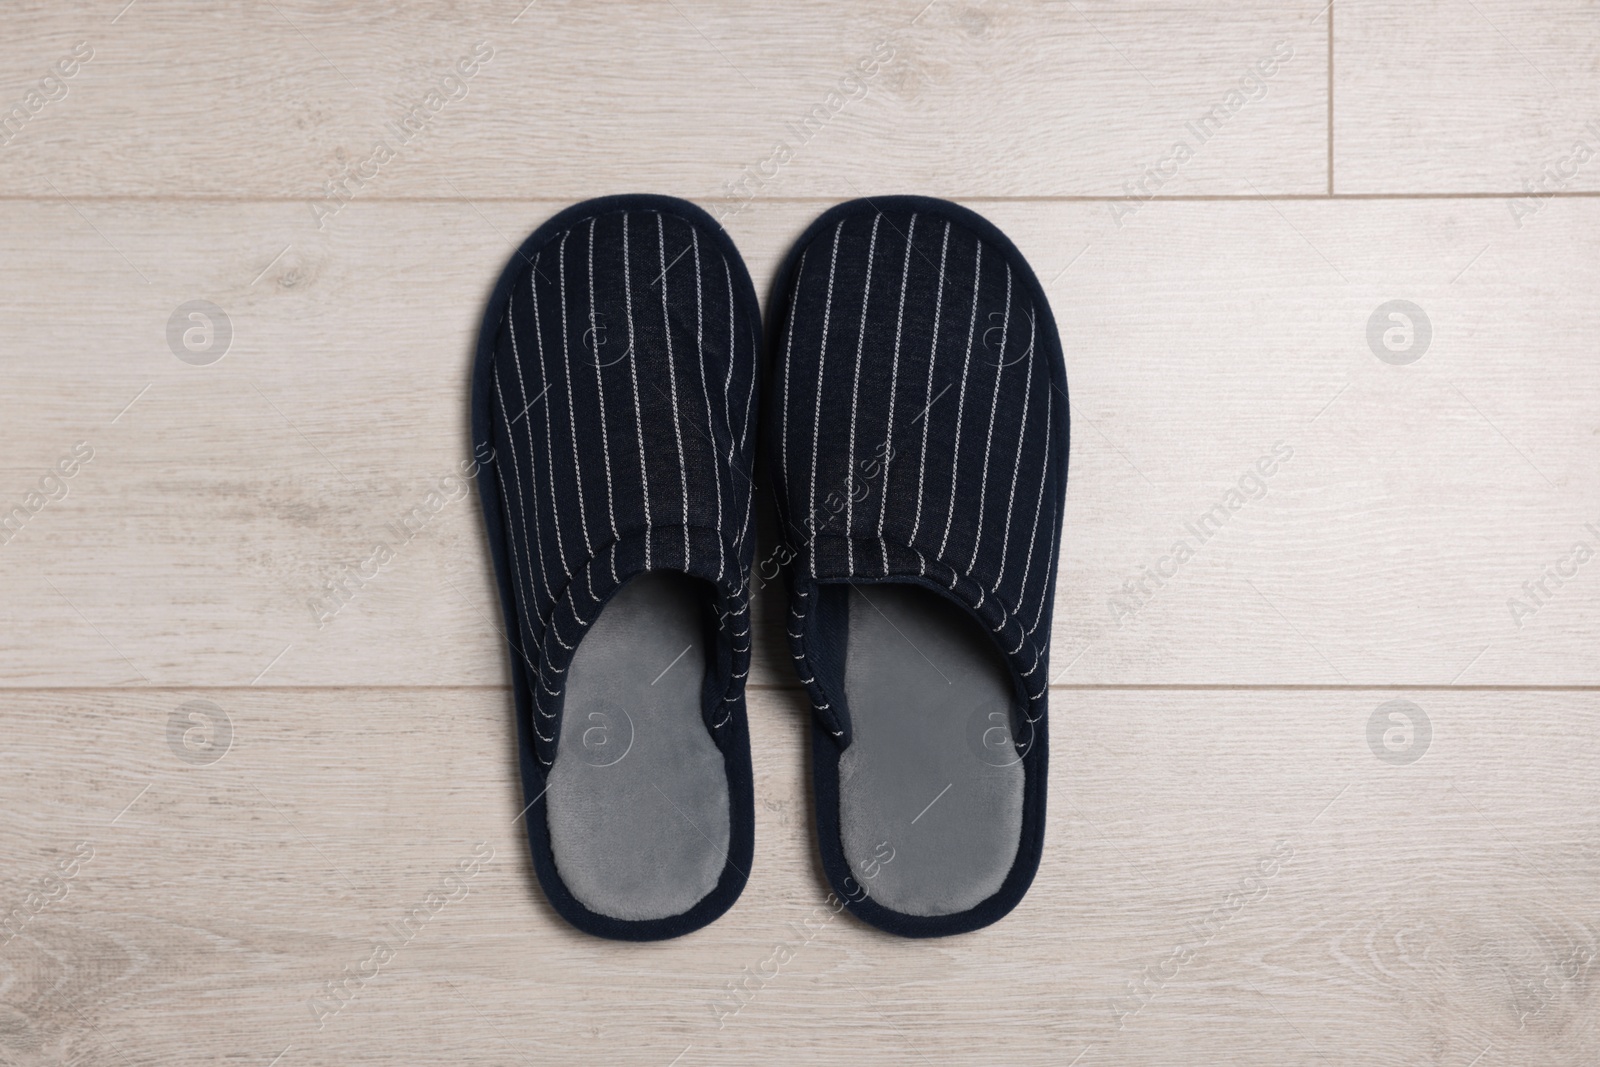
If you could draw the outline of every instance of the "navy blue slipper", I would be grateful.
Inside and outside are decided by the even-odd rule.
[[[532,864],[555,911],[584,932],[615,939],[654,940],[686,934],[714,920],[733,904],[747,880],[753,849],[753,790],[744,694],[751,648],[746,578],[753,552],[752,467],[759,309],[747,270],[728,236],[706,212],[680,199],[637,195],[590,200],[558,213],[530,236],[503,271],[485,312],[473,374],[472,428],[484,517],[504,608]]]
[[[1069,412],[1060,342],[1045,295],[1025,259],[997,228],[968,209],[926,197],[893,197],[849,202],[824,213],[797,241],[775,283],[768,342],[777,359],[765,413],[765,448],[785,535],[797,552],[790,570],[788,629],[793,659],[810,699],[817,826],[823,865],[834,890],[858,917],[891,933],[914,937],[951,935],[983,927],[1006,915],[1024,895],[1041,860],[1046,800],[1048,653],[1068,450]]]

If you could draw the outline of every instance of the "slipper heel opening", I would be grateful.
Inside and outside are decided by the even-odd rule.
[[[840,846],[852,875],[876,904],[892,912],[919,917],[949,916],[967,912],[998,894],[1014,866],[1022,838],[1028,729],[1005,661],[985,630],[960,605],[915,584],[851,584],[848,588],[849,636],[844,678],[853,738],[838,760]]]
[[[705,606],[712,593],[708,582],[673,572],[648,572],[630,579],[605,605],[575,651],[568,672],[558,754],[549,773],[546,799],[551,853],[563,883],[580,905],[599,915],[626,921],[660,920],[684,914],[713,892],[729,861],[731,805],[723,754],[705,728],[702,699],[707,661]]]

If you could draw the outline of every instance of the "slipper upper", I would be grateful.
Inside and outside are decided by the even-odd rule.
[[[1034,275],[1007,238],[974,213],[941,201],[900,197],[854,201],[826,213],[796,244],[778,294],[783,310],[770,335],[777,355],[766,429],[784,534],[794,548],[788,634],[796,664],[819,719],[842,747],[850,742],[849,716],[842,703],[841,652],[830,644],[817,583],[908,581],[938,590],[965,607],[991,632],[1012,673],[1021,707],[1031,721],[1044,714],[1047,699],[1050,616],[1066,469],[1068,407],[1062,361],[1051,312]]]
[[[709,581],[718,593],[719,653],[705,697],[706,724],[720,744],[734,708],[741,708],[750,655],[747,574],[753,549],[752,482],[756,323],[748,310],[756,303],[742,264],[730,264],[717,225],[696,207],[665,197],[591,201],[559,215],[528,240],[501,281],[500,316],[484,326],[490,357],[479,365],[476,439],[494,448],[480,484],[495,497],[515,593],[514,659],[530,693],[534,756],[547,769],[555,759],[566,670],[582,637],[611,596],[632,577],[645,571],[678,571]]]

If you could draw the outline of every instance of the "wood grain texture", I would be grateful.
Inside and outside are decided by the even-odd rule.
[[[1600,1061],[1595,761],[1600,755],[1600,441],[1595,177],[1600,151],[1593,5],[1564,0],[1203,4],[957,0],[876,5],[457,3],[207,5],[180,0],[66,6],[30,0],[8,7],[0,85],[0,525],[0,842],[0,1065],[722,1064],[1587,1065]],[[899,941],[831,912],[815,852],[802,707],[781,641],[776,587],[757,595],[752,701],[758,844],[748,889],[729,915],[687,939],[630,947],[577,935],[545,904],[526,858],[499,622],[476,498],[455,479],[466,456],[466,376],[483,300],[515,241],[573,198],[641,189],[689,196],[725,220],[764,296],[786,245],[830,201],[912,191],[963,199],[1013,236],[1047,287],[1067,352],[1074,434],[1052,658],[1052,773],[1044,866],[1017,912],[987,931],[932,943]],[[232,336],[214,363],[169,339],[197,299],[219,307]],[[396,556],[331,617],[317,597],[383,540]],[[1225,113],[1203,139],[1186,125]]]
[[[1600,108],[1595,102],[1600,82],[1600,44],[1593,5],[1582,0],[1430,0],[1400,6],[1367,0],[1337,0],[1334,28],[1336,117],[1334,127],[1338,193],[1503,193],[1502,213],[1530,228],[1559,229],[1576,223],[1571,204],[1544,199],[1547,193],[1600,191]]]
[[[502,0],[470,10],[438,0],[371,11],[349,5],[138,2],[113,23],[113,9],[29,3],[9,13],[11,46],[0,60],[0,85],[18,99],[81,41],[94,55],[0,152],[0,171],[12,195],[279,197],[311,202],[386,139],[396,158],[379,161],[357,198],[584,196],[658,188],[701,199],[770,195],[838,197],[910,187],[940,195],[1115,195],[1169,155],[1186,126],[1226,104],[1215,135],[1162,181],[1164,193],[1315,192],[1325,185],[1325,30],[1316,1],[1238,3],[1221,10],[1199,0],[1132,7],[1109,2],[977,4],[947,0],[795,7],[698,2],[607,4]],[[491,57],[458,84],[443,81],[481,43]],[[1290,57],[1259,85],[1244,80],[1276,52]],[[421,103],[415,137],[392,131]],[[758,173],[740,194],[728,193],[748,168]],[[1250,99],[1228,100],[1243,84]]]
[[[1531,236],[1509,227],[1494,202],[1151,203],[1117,225],[1104,203],[976,203],[1020,244],[1048,286],[1067,355],[1075,428],[1052,664],[1059,684],[1596,684],[1598,564],[1573,560],[1576,544],[1600,549],[1600,370],[1590,357],[1600,317],[1590,297],[1600,272],[1590,224]],[[504,671],[477,503],[451,478],[467,455],[465,379],[484,294],[517,237],[554,211],[555,204],[359,204],[320,234],[290,204],[120,203],[5,203],[0,281],[17,353],[0,374],[0,486],[10,509],[76,441],[94,448],[94,459],[0,551],[9,594],[0,605],[0,676],[11,685],[136,684],[503,685]],[[762,292],[811,205],[769,202],[740,215],[732,229]],[[219,363],[194,367],[174,357],[165,330],[175,307],[197,297],[226,309],[235,338]],[[1409,366],[1382,362],[1368,344],[1369,317],[1396,297],[1419,304],[1432,329],[1426,352]],[[397,557],[330,619],[323,583],[368,559],[377,541],[394,545]],[[773,619],[777,587],[763,591],[759,683],[792,684]],[[1262,480],[1255,466],[1277,448],[1291,453]]]
[[[669,1064],[777,1062],[1012,1063],[1112,1063],[1467,1063],[1487,1045],[1500,1063],[1587,1063],[1600,1053],[1594,977],[1600,934],[1591,888],[1600,871],[1592,781],[1600,713],[1593,693],[1499,694],[1409,691],[1433,725],[1425,756],[1404,767],[1376,759],[1365,738],[1370,713],[1397,694],[1389,691],[1057,694],[1048,842],[1036,885],[1014,915],[985,932],[932,943],[901,941],[829,912],[812,841],[801,707],[791,694],[760,693],[752,710],[757,789],[757,852],[746,894],[723,920],[683,940],[642,946],[600,942],[571,931],[542,903],[521,838],[505,694],[471,690],[149,690],[21,692],[8,696],[8,749],[22,757],[0,781],[0,800],[14,817],[0,844],[8,909],[86,842],[90,856],[0,950],[0,1053],[13,1063],[266,1063],[288,1046],[282,1065],[476,1062]],[[221,759],[173,746],[170,717],[197,698],[224,710],[232,738]],[[321,1022],[309,1002],[388,937],[396,957]],[[491,858],[405,940],[392,929],[475,850]],[[765,974],[733,1015],[714,1010],[746,970]]]

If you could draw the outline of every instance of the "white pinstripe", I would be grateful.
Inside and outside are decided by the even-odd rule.
[[[914,523],[910,538],[914,544],[919,531],[924,487],[926,480],[926,461],[929,424],[932,420],[928,411],[933,399],[932,388],[939,341],[939,326],[942,309],[942,296],[951,223],[947,220],[942,241],[939,278],[936,290],[936,305],[930,344],[929,368],[923,415],[923,428],[917,485],[918,489]],[[926,562],[919,550],[919,573],[926,574]]]
[[[619,536],[615,516],[614,491],[609,452],[609,438],[603,379],[599,356],[599,342],[596,324],[594,279],[594,239],[596,220],[591,218],[588,245],[588,267],[590,326],[591,336],[594,340],[595,369],[600,416],[601,439],[603,448],[608,513],[613,544]],[[619,581],[612,556],[612,582]]]
[[[732,464],[735,444],[732,432],[731,412],[729,406],[735,359],[735,318],[734,299],[731,278],[731,267],[725,255],[722,258],[727,286],[728,315],[729,319],[727,356],[728,364],[723,393],[725,422],[729,436],[728,465]],[[730,489],[734,488],[730,477]]]
[[[1030,309],[1030,332],[1028,346],[1028,360],[1025,370],[1026,378],[1024,404],[1021,422],[1022,432],[1025,436],[1031,399],[1031,382],[1033,374],[1036,318]],[[1013,512],[1016,488],[1024,449],[1019,441],[1007,509],[1004,529],[1009,531]],[[997,594],[1005,573],[1010,537],[1002,537],[1002,551],[996,581],[990,591]]]
[[[553,612],[550,623],[546,628],[548,635],[554,638],[559,645],[567,652],[571,652],[575,650],[575,646],[569,645],[562,639],[555,623]]]
[[[697,318],[697,343],[700,365],[703,396],[706,404],[707,428],[712,444],[711,454],[712,478],[716,488],[718,543],[718,569],[720,574],[726,567],[724,540],[720,534],[723,524],[722,471],[715,439],[716,429],[712,412],[705,358],[702,277],[697,228],[691,227],[692,246],[695,266]]]
[[[1006,269],[1006,295],[1003,315],[1002,336],[994,389],[991,405],[991,413],[986,440],[980,487],[980,498],[973,550],[967,569],[970,573],[974,568],[977,556],[983,542],[983,522],[986,505],[987,483],[991,454],[995,419],[1001,382],[1005,364],[1005,353],[1008,336],[1012,275],[1008,263]]]
[[[675,363],[672,346],[671,327],[668,300],[668,287],[666,273],[668,266],[665,255],[664,236],[664,216],[657,212],[658,232],[658,246],[662,268],[661,277],[663,322],[669,373],[669,382],[680,473],[684,552],[684,570],[690,569],[689,517],[687,487],[687,471],[682,439],[680,413],[677,393]]]
[[[850,484],[855,474],[855,446],[857,415],[859,403],[859,382],[861,365],[864,353],[864,344],[876,239],[882,216],[880,212],[874,218],[869,243],[863,291],[861,317],[858,330],[858,349],[855,361],[853,380],[850,426],[846,456],[847,460],[846,504],[847,518],[844,538],[847,558],[847,573],[853,573],[853,520],[854,486]]]
[[[753,436],[751,432],[752,416],[752,409],[750,401],[753,397],[754,386],[758,372],[753,368],[749,380],[749,394],[740,429],[740,441],[753,441]],[[759,321],[750,325],[749,332],[751,351],[759,354],[761,347]]]
[[[496,393],[500,401],[502,417],[505,417],[506,407],[501,386],[498,363],[495,363],[492,372]],[[522,636],[525,643],[534,633],[533,614],[525,605],[520,613],[523,623],[527,628],[527,633]],[[514,573],[520,574],[522,569],[515,536],[507,536],[512,548]],[[495,470],[503,500],[510,500],[500,466],[495,463]],[[526,512],[522,505],[522,496],[519,492],[517,499],[519,515],[523,529],[525,544],[527,541]],[[508,439],[511,448],[514,479],[521,476],[516,458],[515,445]],[[532,561],[530,556],[527,568],[530,580],[535,590],[535,599],[537,603],[537,583],[532,571]]]
[[[530,457],[530,485],[534,516],[533,530],[536,535],[541,530],[532,426],[533,417],[530,413],[526,427]],[[513,310],[514,304],[514,288],[508,296],[507,320],[509,324],[514,356],[513,364],[516,369],[525,412],[530,408],[516,338]],[[529,566],[530,578],[532,573],[531,558],[537,553],[546,596],[554,599],[553,588],[545,562],[542,541],[539,537],[528,537],[524,523],[524,534],[530,562]],[[512,446],[514,461],[515,457],[515,448],[509,422],[506,427],[508,444]],[[536,602],[540,599],[538,585],[535,581],[534,585]],[[521,506],[522,496],[519,488],[518,501]],[[498,391],[498,364],[495,370]],[[534,266],[536,274],[538,259],[536,255]],[[504,415],[504,403],[502,395],[502,410]]]
[[[551,407],[548,398],[549,385],[542,341],[542,326],[536,282],[538,276],[536,256],[535,268],[530,275],[530,292],[533,298],[538,359],[540,368],[541,395],[546,397],[544,426],[547,441],[546,456],[550,476],[547,480],[558,551],[566,582],[571,582],[571,571],[566,558],[554,485],[553,449],[550,426],[553,420],[550,413]],[[530,444],[530,464],[534,460]],[[532,433],[530,420],[529,433]]]
[[[738,550],[742,553],[749,530],[749,523],[754,494],[753,477],[753,465],[749,438],[750,434],[750,424],[756,375],[753,369],[750,375],[744,414],[739,437],[746,453],[746,480],[751,483],[751,491],[746,494],[746,506],[737,541]],[[759,350],[752,337],[752,351]],[[730,457],[730,469],[733,462]]]
[[[729,447],[727,458],[729,473],[728,479],[730,491],[736,491],[737,484],[733,478],[735,452],[744,444],[745,433],[749,423],[749,400],[746,407],[745,419],[739,436],[734,435],[729,405],[736,350],[736,332],[734,298],[731,280],[731,266],[724,255],[723,260],[727,285],[727,296],[729,312],[728,349],[728,370],[725,380],[724,395],[725,423],[728,435]],[[742,553],[747,538],[748,522],[754,492],[746,496],[745,517],[739,528],[739,532],[735,542],[737,552]],[[753,396],[755,376],[752,371],[749,393]],[[759,352],[759,345],[751,350]],[[746,472],[746,481],[751,480]]]
[[[564,247],[570,235],[570,230],[563,234],[558,248],[559,282],[563,355],[563,372],[568,402],[568,418],[574,464],[574,481],[580,513],[580,526],[584,541],[586,556],[592,557],[593,551],[587,526],[584,488],[576,436],[576,416],[572,387],[572,357],[568,333],[568,325]]]
[[[976,243],[975,273],[972,310],[969,325],[969,333],[959,396],[955,443],[952,459],[951,488],[950,503],[947,514],[947,521],[938,555],[943,560],[953,519],[958,481],[961,433],[964,416],[964,404],[975,325],[981,275],[981,255],[983,246],[981,240]]]
[[[1026,593],[1028,577],[1031,572],[1031,565],[1038,532],[1038,519],[1042,513],[1042,499],[1049,480],[1050,468],[1049,438],[1053,414],[1053,400],[1054,390],[1047,391],[1046,439],[1047,443],[1043,453],[1042,469],[1039,493],[1036,502],[1036,509],[1025,567],[1020,583],[1017,596],[1019,600]]]
[[[801,287],[805,263],[809,250],[809,245],[802,252],[797,268],[795,284],[789,299],[787,334],[783,356],[784,377],[783,382],[783,401],[780,440],[781,450],[781,468],[786,472],[790,469],[788,463],[789,425],[788,421],[790,388],[790,368],[792,361],[792,345],[796,306]]]
[[[1033,663],[1027,671],[1021,673],[1021,677],[1029,677],[1035,672],[1042,661],[1042,657],[1037,648],[1033,648]]]
[[[592,572],[593,559],[592,558],[584,568],[583,572],[586,590],[592,599],[599,603],[599,598],[593,593]],[[578,613],[576,606],[571,597],[568,597],[566,603],[574,619],[581,631],[588,626],[593,619],[585,620]]]
[[[628,330],[630,365],[633,393],[633,402],[638,440],[641,481],[646,530],[645,543],[645,570],[652,570],[650,529],[652,525],[645,446],[643,438],[637,372],[637,354],[635,343],[631,295],[631,270],[629,246],[629,215],[623,213],[623,248],[626,315]]]
[[[1048,580],[1042,585],[1039,596],[1039,603],[1034,621],[1027,632],[1030,637],[1038,627],[1041,620],[1046,598],[1049,591],[1049,585]],[[1049,550],[1049,563],[1046,570],[1047,576],[1055,565],[1055,559],[1059,546],[1059,536],[1052,538],[1052,543]],[[1053,501],[1052,518],[1049,529],[1056,529],[1057,516],[1059,509],[1059,504]]]
[[[843,226],[842,219],[835,231],[821,337],[816,387],[816,402],[814,415],[810,494],[808,517],[814,534],[816,527],[816,493],[817,451],[820,432],[820,413],[829,323],[831,314],[832,296],[838,248]],[[814,548],[810,555],[811,576],[816,578],[816,554]]]
[[[910,264],[917,216],[914,212],[910,217],[902,275],[902,285],[897,316],[896,333],[890,381],[890,390],[880,492],[880,515],[878,527],[878,535],[883,561],[883,573],[886,577],[889,572],[886,542],[884,536],[886,513],[890,485],[889,470],[894,429],[894,418],[905,299],[908,286]]]
[[[1017,645],[1007,652],[1007,656],[1015,655],[1027,641],[1028,634],[1024,633],[1019,639]],[[1021,630],[1021,624],[1020,617],[1016,619],[1019,630]],[[1007,615],[1008,620],[1014,617]]]

